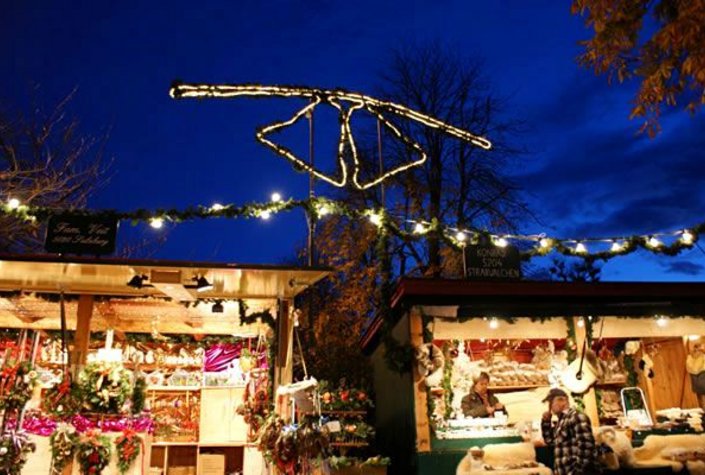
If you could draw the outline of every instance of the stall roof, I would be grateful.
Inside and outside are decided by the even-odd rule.
[[[631,316],[660,314],[681,315],[705,315],[705,283],[619,282],[551,282],[529,281],[474,281],[445,279],[401,278],[393,295],[392,307],[396,309],[407,305],[444,306],[457,306],[457,317],[506,316],[518,317],[599,315],[620,316]]]
[[[158,297],[171,296],[178,300],[194,300],[198,298],[220,298],[224,299],[291,298],[329,274],[331,268],[299,268],[291,266],[251,265],[241,264],[107,258],[58,257],[54,255],[0,255],[0,291],[16,291],[46,293],[57,293],[61,289],[68,294],[85,294],[128,297]],[[212,290],[196,294],[194,277],[204,276],[214,286]],[[148,277],[141,288],[130,287],[126,284],[136,275]]]
[[[399,280],[392,298],[392,308],[398,316],[403,310],[415,305],[425,307],[425,311],[446,317],[535,317],[592,316],[648,316],[659,315],[682,316],[705,316],[705,283],[619,282],[487,281],[474,281],[455,279],[405,278]],[[375,346],[378,339],[382,321],[376,318],[369,326],[362,340],[363,347],[369,349]]]

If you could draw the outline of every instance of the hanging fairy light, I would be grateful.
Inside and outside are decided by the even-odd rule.
[[[540,248],[545,250],[549,248],[551,245],[551,240],[547,238],[544,237],[539,240],[539,244]]]
[[[371,223],[378,227],[382,225],[382,218],[381,214],[375,212],[371,212],[369,215],[369,219]]]
[[[271,201],[274,203],[278,203],[282,201],[282,196],[280,193],[276,192],[275,192],[271,194]]]
[[[490,329],[494,330],[498,328],[499,327],[499,323],[498,319],[493,317],[493,318],[490,319],[488,324]]]
[[[654,236],[650,236],[647,241],[647,245],[652,248],[657,248],[663,245],[663,244],[659,239]]]
[[[216,212],[222,211],[222,210],[226,207],[221,204],[216,202],[210,208],[211,211]]]
[[[617,253],[617,252],[621,252],[624,248],[624,244],[614,240],[611,246],[611,251]]]
[[[578,319],[576,325],[578,326],[576,327],[583,328],[585,326],[585,322],[583,318],[582,317]]]
[[[692,245],[694,241],[694,235],[687,229],[682,232],[680,239],[681,241],[682,242],[687,245]]]
[[[585,254],[588,252],[587,248],[584,243],[580,242],[579,241],[576,245],[575,250],[576,253],[581,254]]]
[[[316,212],[319,217],[322,217],[327,215],[331,213],[331,211],[330,207],[326,204],[321,204],[316,208]]]
[[[21,204],[21,202],[16,198],[10,198],[7,203],[7,207],[11,210],[15,210],[19,208]]]
[[[656,320],[657,327],[658,326],[662,328],[666,327],[668,324],[668,320],[665,316],[661,315]]]
[[[271,211],[267,210],[264,210],[260,212],[259,217],[263,220],[269,220],[271,217]]]
[[[160,229],[163,227],[164,223],[164,219],[160,217],[153,217],[155,218],[151,218],[149,223],[152,228],[156,229]]]
[[[493,240],[494,245],[498,247],[503,248],[507,247],[508,243],[507,239],[503,237],[495,237]]]
[[[416,223],[413,231],[416,234],[422,234],[426,232],[426,227],[421,223]]]
[[[467,236],[463,231],[459,231],[455,234],[455,238],[460,244],[465,243],[466,239],[467,241]]]

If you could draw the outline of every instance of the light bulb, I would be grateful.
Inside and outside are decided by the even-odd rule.
[[[655,237],[654,238],[653,236],[648,239],[647,243],[649,247],[656,248],[662,245],[662,242]]]
[[[215,211],[215,212],[223,210],[225,208],[222,204],[218,203],[214,203],[211,207],[211,211]]]
[[[374,212],[370,214],[369,218],[370,222],[376,226],[380,226],[382,223],[382,216]]]
[[[539,242],[540,247],[544,249],[548,248],[550,245],[550,240],[546,238],[541,238]]]
[[[689,245],[693,243],[694,241],[694,237],[692,233],[688,230],[684,230],[681,236],[681,241],[685,244]]]
[[[425,232],[426,230],[425,226],[421,223],[416,223],[414,229],[414,233],[419,234],[421,234]]]
[[[499,238],[495,238],[494,241],[495,246],[502,248],[503,248],[507,247],[508,243],[508,242],[505,238],[501,237],[497,237]]]
[[[489,328],[495,330],[493,329],[497,329],[499,326],[499,322],[496,318],[492,318],[489,322]]]
[[[575,248],[575,252],[583,254],[588,252],[587,248],[582,242],[578,242]]]
[[[271,201],[275,203],[280,202],[282,199],[281,193],[275,192],[271,194]]]
[[[152,218],[149,223],[152,228],[156,229],[160,229],[164,226],[164,222],[163,218],[157,217],[156,218]]]
[[[271,217],[271,212],[268,210],[264,210],[260,213],[259,217],[264,220],[269,220]]]
[[[663,328],[663,327],[667,326],[668,322],[668,320],[667,318],[663,316],[659,316],[656,321],[656,323],[658,326]]]
[[[10,200],[9,198],[7,205],[9,209],[14,209],[12,210],[19,208],[20,204],[21,204],[19,200],[16,198],[11,198]]]
[[[465,233],[461,231],[458,231],[455,236],[456,240],[462,243],[466,241],[467,237]]]
[[[330,208],[325,204],[321,204],[317,209],[317,213],[319,217],[325,216],[326,215],[330,213]]]
[[[615,240],[612,244],[611,249],[612,252],[619,252],[623,250],[623,244],[616,241]]]
[[[584,322],[583,318],[579,318],[577,321],[577,327],[582,328],[585,326],[585,322]]]

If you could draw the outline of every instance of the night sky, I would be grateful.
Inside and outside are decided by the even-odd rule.
[[[670,112],[663,119],[663,133],[654,140],[636,133],[641,123],[628,120],[634,84],[609,86],[605,78],[577,66],[578,40],[589,37],[580,18],[571,16],[568,1],[380,1],[334,2],[323,1],[215,2],[64,2],[4,0],[0,25],[0,108],[24,109],[34,83],[44,104],[55,101],[78,86],[70,111],[80,119],[82,132],[95,135],[110,130],[107,153],[114,158],[110,182],[95,195],[90,205],[95,208],[184,207],[194,204],[236,203],[267,200],[273,191],[301,199],[307,192],[308,179],[254,141],[255,126],[288,117],[299,105],[273,100],[235,100],[175,101],[168,96],[169,84],[177,78],[188,82],[290,84],[343,88],[373,94],[393,49],[412,42],[440,41],[468,58],[483,59],[494,92],[506,98],[507,115],[527,121],[527,132],[515,140],[531,152],[519,159],[511,171],[542,223],[527,223],[522,230],[566,237],[608,236],[676,230],[705,220],[705,192],[701,185],[705,176],[705,111],[693,117],[679,110]],[[293,258],[294,250],[304,242],[305,220],[299,212],[276,216],[272,221],[201,221],[170,228],[168,240],[155,257],[247,263],[280,263]],[[675,258],[645,254],[614,259],[604,267],[603,280],[701,280],[705,274],[705,254],[696,248]],[[150,237],[155,231],[144,227],[130,231]]]

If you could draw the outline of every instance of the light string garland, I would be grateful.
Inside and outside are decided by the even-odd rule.
[[[587,260],[608,260],[615,257],[630,254],[640,249],[656,254],[675,255],[696,245],[700,236],[705,230],[705,222],[672,232],[652,232],[641,235],[606,237],[561,238],[540,234],[529,235],[492,233],[488,231],[471,228],[459,228],[441,223],[438,219],[426,220],[398,220],[383,209],[353,209],[343,202],[320,197],[315,197],[302,200],[282,199],[279,194],[275,200],[238,206],[234,205],[193,206],[183,209],[140,209],[132,211],[45,208],[6,202],[0,205],[0,216],[4,215],[33,222],[46,220],[52,216],[83,216],[128,221],[135,225],[142,222],[159,229],[166,223],[177,223],[202,219],[225,218],[229,219],[250,218],[269,219],[278,213],[300,209],[320,220],[329,215],[344,216],[351,219],[365,219],[380,230],[385,230],[408,243],[426,239],[432,235],[441,239],[448,245],[461,250],[469,245],[490,243],[501,248],[511,244],[518,246],[523,261],[554,252]]]
[[[352,186],[362,191],[378,185],[389,178],[412,168],[422,165],[427,159],[427,154],[417,142],[400,131],[384,114],[389,114],[405,119],[411,120],[440,131],[484,149],[489,150],[492,146],[491,142],[485,138],[446,123],[440,120],[398,104],[373,98],[363,94],[337,89],[325,89],[297,86],[242,84],[223,85],[201,84],[186,84],[176,82],[170,89],[170,96],[177,99],[184,98],[289,97],[309,99],[311,102],[296,112],[290,119],[257,128],[256,139],[276,153],[293,163],[296,168],[301,169],[321,180],[337,187],[345,187],[350,180],[348,166],[345,160],[345,154],[348,149],[353,161]],[[341,128],[337,154],[339,177],[335,178],[320,171],[285,147],[270,140],[269,135],[294,124],[311,113],[319,104],[327,104],[338,110]],[[353,113],[359,110],[365,110],[377,118],[382,125],[418,155],[418,159],[391,169],[376,178],[366,182],[361,179],[362,167],[351,129],[351,121]]]

